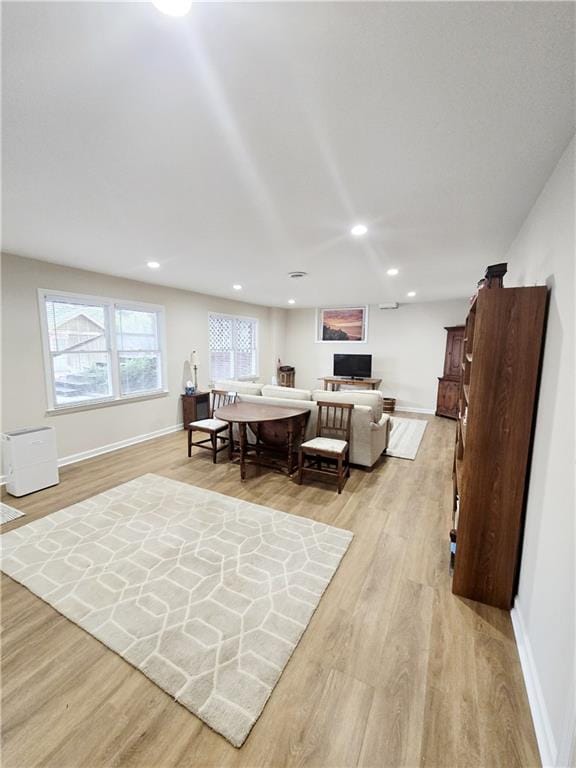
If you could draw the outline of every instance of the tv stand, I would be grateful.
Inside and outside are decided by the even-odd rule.
[[[324,390],[333,391],[338,391],[341,385],[357,386],[361,388],[366,388],[372,390],[378,389],[381,383],[382,379],[352,377],[348,378],[344,377],[329,376],[318,379],[323,382],[323,386]]]

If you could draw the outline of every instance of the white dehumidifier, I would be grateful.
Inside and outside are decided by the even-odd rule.
[[[55,427],[29,427],[4,433],[2,437],[3,447],[3,465],[6,476],[6,489],[9,494],[18,497],[58,484],[59,480]]]

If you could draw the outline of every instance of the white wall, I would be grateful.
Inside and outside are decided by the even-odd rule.
[[[204,388],[208,383],[208,313],[212,311],[241,314],[259,318],[260,358],[260,375],[268,382],[274,371],[274,360],[280,353],[285,311],[168,288],[60,266],[41,261],[2,254],[2,429],[7,430],[28,425],[51,425],[57,428],[59,457],[64,458],[173,427],[181,421],[180,395],[183,390],[183,381],[191,375],[184,372],[184,365],[192,349],[198,350],[200,358],[199,385]],[[125,403],[84,411],[46,416],[47,407],[37,292],[38,288],[50,289],[161,304],[166,308],[168,397]]]
[[[568,766],[576,713],[575,657],[576,647],[575,625],[576,605],[575,578],[576,538],[574,429],[575,423],[575,324],[574,141],[567,150],[523,225],[507,256],[510,271],[505,280],[507,286],[548,285],[551,291],[526,519],[519,588],[513,615],[542,758],[545,765]]]
[[[467,311],[467,299],[449,301],[407,304],[395,310],[380,310],[377,305],[369,306],[368,337],[366,344],[315,343],[315,310],[293,309],[287,311],[286,362],[296,366],[296,387],[322,388],[317,378],[333,374],[333,353],[351,353],[372,354],[373,377],[382,379],[381,389],[385,396],[396,397],[400,408],[435,411],[438,377],[442,375],[446,340],[445,326],[463,324]]]

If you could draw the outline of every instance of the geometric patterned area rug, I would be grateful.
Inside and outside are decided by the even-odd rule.
[[[410,419],[395,417],[391,418],[391,430],[386,455],[394,457],[413,460],[415,459],[428,423],[425,419]]]
[[[124,658],[235,746],[243,745],[302,635],[352,539],[353,533],[152,474],[148,474],[2,535],[2,570]]]

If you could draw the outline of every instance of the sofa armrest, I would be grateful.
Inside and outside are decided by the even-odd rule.
[[[372,441],[377,441],[378,447],[382,446],[380,453],[386,450],[388,446],[391,424],[390,418],[388,414],[383,414],[379,422],[370,424],[370,428],[375,434]]]

